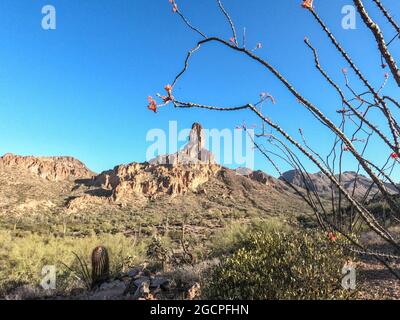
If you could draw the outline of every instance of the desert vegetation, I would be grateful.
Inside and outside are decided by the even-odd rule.
[[[341,288],[342,272],[343,266],[353,259],[346,254],[344,243],[340,244],[340,240],[336,239],[338,245],[333,248],[329,238],[315,232],[301,232],[292,230],[291,232],[274,231],[270,232],[262,231],[254,232],[241,241],[235,243],[239,248],[232,254],[228,256],[216,267],[211,270],[204,289],[204,296],[210,299],[247,300],[318,299],[345,299],[356,293]]]
[[[310,280],[326,282],[326,290],[330,290],[334,287],[340,291],[343,263],[351,260],[339,247],[333,251],[330,247],[329,240],[324,234],[316,236],[314,231],[307,235],[301,233],[302,228],[294,221],[289,223],[273,218],[267,219],[255,219],[249,224],[234,222],[228,223],[224,228],[212,233],[210,239],[206,242],[189,231],[185,235],[181,230],[174,233],[156,233],[151,236],[143,235],[134,237],[119,233],[111,234],[107,232],[96,234],[78,236],[43,234],[21,230],[13,231],[3,229],[0,233],[2,244],[0,255],[2,259],[0,280],[2,297],[36,299],[45,297],[74,298],[83,298],[95,293],[104,282],[113,283],[136,268],[153,275],[166,278],[171,283],[172,289],[165,297],[173,299],[186,299],[191,288],[197,285],[204,289],[195,295],[195,298],[230,299],[236,298],[251,299],[278,298],[285,299],[296,298],[297,290],[300,286],[305,290],[298,298],[346,298],[351,296],[349,292],[316,294],[322,287],[316,291],[316,283]],[[91,273],[97,269],[92,266],[92,251],[101,244],[107,250],[109,257],[109,271],[107,278],[96,285],[96,280]],[[57,291],[43,291],[40,286],[43,277],[42,268],[48,265],[55,265],[57,272]],[[299,279],[304,280],[296,286],[289,278],[281,279],[290,264]],[[263,292],[266,274],[271,281],[270,292]],[[280,293],[274,291],[280,287],[280,279],[285,282],[285,287],[281,287]],[[120,292],[118,298],[128,298],[129,294],[124,295]],[[129,293],[133,295],[138,288],[133,287]],[[229,279],[232,273],[237,275]],[[303,255],[307,249],[308,255]]]

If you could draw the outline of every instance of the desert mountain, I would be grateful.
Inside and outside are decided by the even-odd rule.
[[[205,137],[204,132],[202,126],[198,123],[194,123],[191,130],[189,134],[189,141],[183,149],[173,154],[167,155],[162,155],[154,159],[149,161],[150,164],[155,165],[160,165],[164,164],[168,165],[197,164],[215,164],[214,155],[210,151],[205,148]]]
[[[279,179],[283,181],[287,181],[299,187],[304,188],[308,187],[311,191],[315,191],[321,195],[331,196],[332,185],[330,179],[320,172],[314,174],[308,173],[305,179],[303,174],[297,170],[290,170],[292,171],[285,172]],[[379,191],[377,186],[372,184],[372,180],[355,172],[345,172],[340,175],[335,176],[338,180],[340,179],[342,184],[346,191],[352,194],[354,189],[354,195],[357,197],[364,197],[367,192],[371,188],[369,193],[371,197]],[[391,184],[387,183],[385,185],[388,190],[394,193],[398,192]]]
[[[97,176],[94,180],[93,186],[100,187],[111,192],[114,201],[127,201],[133,195],[138,195],[150,198],[165,195],[175,196],[184,194],[190,191],[196,191],[200,186],[208,181],[220,171],[221,167],[215,163],[213,154],[204,148],[205,139],[201,124],[194,123],[189,136],[189,141],[183,149],[173,154],[160,156],[146,163],[133,163],[126,165],[121,165],[116,167],[112,170],[104,172]]]
[[[58,212],[63,206],[65,201],[64,198],[68,197],[76,181],[89,178],[96,175],[91,171],[81,162],[71,157],[45,157],[19,156],[11,154],[7,154],[0,158],[0,215],[17,213],[15,214]]]
[[[9,170],[30,172],[34,175],[49,181],[53,181],[74,180],[94,176],[95,174],[88,169],[83,163],[76,159],[71,157],[43,157],[23,156],[19,156],[11,154],[6,154],[2,157],[0,157],[0,170],[5,171]]]
[[[306,213],[310,210],[305,204],[282,180],[286,180],[302,188],[306,186],[301,173],[296,171],[288,171],[277,179],[261,171],[253,171],[246,169],[231,170],[215,163],[213,154],[204,148],[204,137],[201,125],[196,123],[192,127],[187,145],[177,153],[160,156],[148,162],[124,164],[96,175],[80,161],[70,157],[26,157],[7,154],[0,158],[0,215],[15,213],[19,215],[40,214],[46,213],[51,215],[59,213],[76,214],[109,213],[116,214],[120,212],[137,215],[161,215],[173,212],[193,212],[200,216],[205,214],[217,217],[237,215],[243,217],[273,215],[284,213]],[[320,173],[309,175],[308,187],[323,195],[329,195],[331,188],[329,180]],[[360,175],[356,187],[356,196],[363,196],[370,186],[371,180]],[[343,184],[348,191],[352,192],[356,173],[346,172],[341,177]],[[374,186],[371,194],[378,190]]]
[[[83,196],[72,199],[67,205],[70,210],[80,210],[100,200],[110,205],[118,205],[125,207],[146,208],[159,202],[160,206],[157,210],[210,211],[228,212],[241,211],[260,211],[265,214],[280,211],[275,207],[288,208],[293,211],[300,200],[290,192],[282,182],[259,172],[250,172],[246,175],[239,174],[235,171],[221,166],[215,163],[213,154],[204,148],[205,140],[201,124],[194,123],[192,127],[187,145],[177,153],[160,156],[146,163],[134,163],[116,166],[113,170],[106,171],[98,175],[87,185],[88,189]]]
[[[188,144],[176,154],[161,156],[149,162],[120,165],[111,170],[95,175],[79,161],[68,157],[35,158],[5,155],[0,162],[0,215],[12,213],[25,214],[57,213],[78,214],[109,213],[116,214],[120,212],[153,216],[171,212],[180,213],[195,213],[199,215],[213,215],[219,221],[220,217],[234,215],[245,217],[281,214],[283,212],[294,213],[308,211],[306,205],[286,187],[284,183],[259,171],[244,175],[215,163],[213,154],[204,148],[204,138],[201,126],[195,123],[190,133]]]

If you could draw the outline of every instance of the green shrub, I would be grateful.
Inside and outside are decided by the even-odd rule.
[[[156,263],[156,267],[161,267],[162,271],[166,269],[170,261],[169,262],[170,255],[169,257],[171,243],[168,243],[167,238],[163,238],[159,236],[153,236],[152,240],[151,241],[147,247],[146,256],[152,261]]]
[[[212,269],[203,286],[203,294],[206,299],[239,299],[252,300],[275,299],[324,299],[347,298],[350,294],[341,288],[342,269],[348,259],[341,246],[335,245],[324,235],[307,232],[280,232],[276,231],[270,232],[260,231],[252,235],[246,240],[242,241],[241,246],[234,254],[223,259],[220,264]]]
[[[261,232],[269,233],[275,231],[288,231],[291,229],[289,225],[281,219],[270,217],[266,219],[254,219],[251,223],[247,224],[240,222],[233,222],[226,225],[224,229],[218,232],[211,240],[211,245],[212,257],[218,257],[236,252],[243,244],[249,236],[249,234]]]

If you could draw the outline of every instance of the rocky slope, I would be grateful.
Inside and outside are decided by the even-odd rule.
[[[211,177],[214,177],[221,167],[217,165],[210,165],[198,163],[182,165],[155,165],[147,164],[134,163],[127,165],[121,165],[114,168],[114,170],[104,172],[95,178],[94,185],[110,190],[114,201],[125,201],[129,199],[131,194],[142,195],[145,197],[153,198],[159,195],[166,195],[175,196],[182,195],[190,191],[196,191],[198,187],[210,180]]]
[[[308,187],[311,191],[315,191],[321,195],[330,196],[332,188],[331,181],[321,172],[313,174],[309,173],[305,177],[300,171],[292,170],[291,171],[285,172],[279,179],[283,181],[287,181],[302,188]],[[343,172],[340,177],[341,182],[346,191],[352,194],[354,189],[354,195],[359,198],[365,196],[370,188],[369,197],[371,197],[379,191],[376,185],[371,186],[372,184],[372,180],[362,175],[359,175],[355,172]],[[391,193],[398,193],[396,189],[391,185],[387,183],[385,185]],[[335,176],[339,181],[339,174]]]
[[[11,154],[7,154],[0,158],[0,170],[8,170],[23,171],[31,173],[34,175],[49,181],[56,181],[71,180],[71,181],[82,178],[89,178],[95,175],[83,163],[76,159],[71,157],[43,157],[23,156],[19,156]]]
[[[189,137],[189,143],[180,151],[170,155],[162,155],[146,163],[133,163],[126,165],[120,165],[111,170],[104,172],[97,176],[94,180],[93,186],[109,190],[113,200],[119,202],[129,201],[132,195],[147,197],[149,199],[165,195],[174,196],[183,195],[189,191],[196,191],[198,187],[210,180],[211,177],[214,177],[221,167],[215,163],[213,154],[204,148],[204,144],[205,140],[202,127],[195,122],[192,127]]]

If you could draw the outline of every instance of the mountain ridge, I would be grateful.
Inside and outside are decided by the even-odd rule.
[[[304,174],[298,170],[290,170],[282,174],[279,180],[286,181],[304,189],[308,187],[310,191],[314,191],[323,196],[331,196],[332,188],[332,184],[328,177],[321,172]],[[335,176],[338,181],[340,179],[342,185],[347,192],[351,194],[354,192],[354,196],[358,198],[363,197],[369,192],[368,199],[380,191],[371,179],[363,175],[353,171],[346,171],[341,174],[336,174]],[[399,192],[394,186],[389,183],[383,183],[389,192],[394,194]],[[333,187],[334,192],[338,193],[337,187]]]
[[[0,183],[3,187],[0,191],[0,214],[14,213],[18,215],[41,214],[91,214],[104,212],[138,214],[158,215],[170,212],[194,212],[199,215],[205,214],[230,215],[272,215],[286,210],[293,213],[298,211],[300,207],[306,207],[298,196],[293,194],[284,183],[261,172],[248,172],[244,175],[215,163],[213,154],[204,148],[204,138],[201,125],[196,123],[192,127],[187,145],[177,153],[158,157],[148,162],[124,164],[94,175],[82,162],[71,157],[26,157],[10,155],[4,156],[0,168]]]
[[[308,174],[309,180],[305,182],[301,173],[295,170],[287,171],[277,179],[260,170],[253,171],[245,168],[229,169],[214,162],[214,154],[204,148],[204,137],[201,125],[194,123],[186,146],[178,152],[170,155],[163,155],[144,163],[123,164],[97,174],[88,169],[82,162],[72,157],[38,157],[7,154],[0,158],[0,214],[8,212],[28,213],[44,211],[49,212],[98,212],[105,210],[116,212],[123,210],[139,210],[146,208],[156,211],[181,210],[187,208],[200,212],[205,208],[212,209],[218,208],[219,212],[250,211],[272,214],[287,210],[294,212],[299,210],[308,211],[302,199],[286,184],[285,180],[301,188],[307,187],[323,196],[330,196],[332,189],[329,179],[321,173]],[[363,197],[371,184],[371,180],[359,174],[355,191],[355,197]],[[349,192],[353,191],[356,172],[344,172],[341,177],[344,188]],[[371,195],[377,191],[376,187],[372,187]]]
[[[22,156],[9,153],[7,153],[0,158],[0,166],[3,170],[8,169],[26,170],[46,180],[54,181],[69,180],[92,177],[96,174],[87,168],[85,164],[79,160],[73,157],[67,156],[36,157],[32,156]]]

